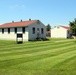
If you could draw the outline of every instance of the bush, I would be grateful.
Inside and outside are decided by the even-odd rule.
[[[33,42],[38,41],[49,41],[49,39],[47,38],[37,38],[34,40],[28,40]]]
[[[70,39],[74,39],[71,35]]]
[[[49,41],[49,39],[45,38],[36,38],[37,41]]]
[[[36,38],[36,41],[43,41],[42,38]]]

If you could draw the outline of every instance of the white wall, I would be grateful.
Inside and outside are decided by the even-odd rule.
[[[46,29],[45,25],[40,22],[40,24],[39,24],[36,22],[31,25],[29,25],[28,29],[29,27],[28,31],[29,29],[29,40],[33,40],[37,38],[37,32],[38,34],[37,28],[39,28],[40,32],[40,37],[42,38],[46,38]],[[35,34],[32,33],[32,28],[35,27]],[[41,28],[43,28],[44,32],[45,33],[41,34]]]
[[[29,40],[28,33],[28,27],[25,27],[25,33],[22,32],[22,27],[18,27],[17,30],[17,34],[21,33],[22,35],[23,33],[23,41],[28,41]]]
[[[29,36],[28,27],[25,28],[25,33],[23,35],[23,41],[29,41]]]
[[[9,40],[16,40],[16,34],[14,32],[14,28],[11,28],[10,31],[11,31],[9,35],[8,32],[8,28],[5,28],[4,30],[4,34],[2,34],[2,29],[0,29],[0,39]]]
[[[25,27],[25,33],[24,34],[22,32],[22,27],[18,27],[17,29],[17,33],[15,33],[14,28],[10,28],[10,34],[8,34],[8,28],[5,28],[4,30],[4,34],[2,34],[2,29],[0,29],[0,39],[9,40],[16,40],[17,36],[17,34],[21,33],[22,35],[23,34],[23,41],[24,39],[24,41],[28,41],[28,29],[29,28]]]
[[[65,29],[59,26],[60,27],[56,27],[52,29],[51,30],[51,37],[54,38],[67,38],[67,29]]]

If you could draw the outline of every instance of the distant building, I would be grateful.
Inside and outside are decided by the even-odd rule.
[[[6,23],[2,25],[0,25],[0,39],[9,40],[16,40],[17,39],[17,35],[20,37],[22,34],[23,41],[35,40],[37,37],[44,38],[46,38],[46,27],[45,26],[41,21],[37,20],[33,20],[29,19],[28,21],[23,21],[21,20],[20,22],[16,22],[12,21],[11,23]]]
[[[50,36],[49,37],[51,36],[51,31],[46,31],[46,36]]]
[[[70,27],[64,26],[56,26],[55,28],[51,29],[51,37],[54,38],[69,38],[71,36]]]

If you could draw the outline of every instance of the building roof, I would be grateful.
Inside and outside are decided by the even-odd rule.
[[[59,26],[68,30],[70,30],[70,27],[66,26]]]
[[[21,20],[20,22],[15,22],[13,21],[9,23],[7,23],[0,25],[0,28],[6,28],[17,27],[21,27],[28,26],[33,23],[37,21],[38,20],[34,20],[24,21]]]

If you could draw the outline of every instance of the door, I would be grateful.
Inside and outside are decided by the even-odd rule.
[[[38,27],[37,29],[37,38],[41,37],[40,36],[40,31]]]

